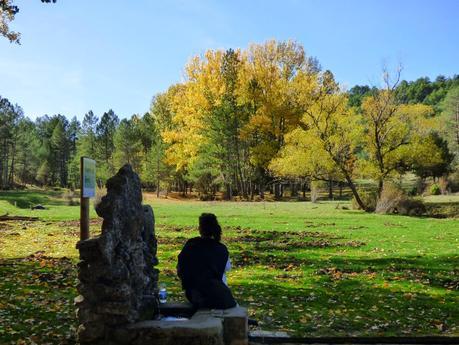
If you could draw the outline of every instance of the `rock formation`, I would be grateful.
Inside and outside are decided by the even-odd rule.
[[[100,236],[78,242],[77,247],[80,252],[79,275],[78,296],[75,301],[79,321],[78,336],[80,344],[106,344],[119,326],[133,323],[140,320],[142,313],[149,311],[150,315],[158,313],[158,307],[153,296],[157,294],[158,271],[154,267],[157,263],[156,251],[157,245],[154,229],[154,215],[150,206],[142,206],[141,181],[130,165],[125,165],[111,178],[106,182],[107,194],[96,207],[97,214],[104,219]]]

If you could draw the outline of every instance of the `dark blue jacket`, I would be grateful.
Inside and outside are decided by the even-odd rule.
[[[222,281],[225,268],[229,255],[228,251],[225,245],[211,238],[205,238],[197,237],[188,240],[178,257],[178,274],[182,282],[182,286],[190,302],[198,308],[211,308],[224,309],[236,306],[236,304],[230,290]]]

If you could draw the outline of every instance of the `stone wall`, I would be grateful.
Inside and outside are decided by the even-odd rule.
[[[122,325],[131,324],[142,319],[142,314],[146,312],[151,315],[158,314],[158,306],[152,296],[157,293],[158,272],[154,267],[157,263],[156,253],[157,245],[154,229],[154,215],[150,206],[142,206],[142,197],[140,179],[129,165],[125,165],[111,178],[107,181],[107,194],[96,207],[96,212],[103,220],[101,236],[78,242],[77,247],[80,252],[78,295],[75,301],[79,323],[78,331],[78,339],[81,344],[107,344],[108,339],[112,338],[114,331]]]

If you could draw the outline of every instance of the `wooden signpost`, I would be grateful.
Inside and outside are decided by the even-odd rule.
[[[85,157],[80,157],[80,184],[81,188],[80,201],[80,240],[84,240],[89,238],[89,216],[90,204],[89,202],[90,198],[95,196],[96,184],[96,164],[95,160]]]

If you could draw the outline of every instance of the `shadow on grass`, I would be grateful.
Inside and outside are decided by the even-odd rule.
[[[352,258],[342,258],[336,257],[326,260],[311,256],[302,258],[290,255],[274,254],[267,252],[256,252],[256,256],[252,250],[245,249],[231,254],[234,267],[243,268],[254,265],[259,265],[271,268],[287,271],[298,269],[312,269],[317,276],[322,276],[322,280],[331,282],[343,279],[372,279],[377,278],[396,283],[418,284],[425,287],[433,287],[456,293],[459,289],[459,256],[446,256],[434,258],[417,257],[391,258],[368,258],[364,257]]]
[[[333,282],[319,281],[307,287],[296,287],[285,284],[274,284],[254,282],[232,286],[239,304],[249,307],[250,316],[261,322],[261,327],[265,329],[282,330],[293,332],[299,336],[380,336],[409,335],[417,336],[426,335],[457,335],[459,326],[456,308],[456,299],[452,296],[441,297],[424,293],[408,293],[387,288],[378,287],[371,281],[366,281],[354,279],[343,279]]]
[[[66,201],[57,199],[63,194],[59,191],[49,191],[45,192],[41,191],[1,191],[0,194],[0,198],[6,201],[10,204],[16,207],[23,209],[27,209],[39,204],[46,205],[66,205]]]
[[[21,339],[29,339],[38,344],[60,344],[65,345],[76,344],[75,335],[76,322],[73,304],[73,300],[76,295],[76,264],[65,258],[52,258],[32,255],[26,258],[0,260],[0,302],[2,307],[0,314],[0,344],[20,343]]]
[[[457,292],[459,289],[459,255],[453,255],[451,256],[441,256],[436,258],[412,256],[400,258],[379,258],[371,259],[367,258],[347,259],[343,259],[334,257],[330,261],[331,265],[344,273],[351,272],[363,273],[361,272],[370,272],[383,274],[385,279],[392,282],[401,281],[439,288]]]

